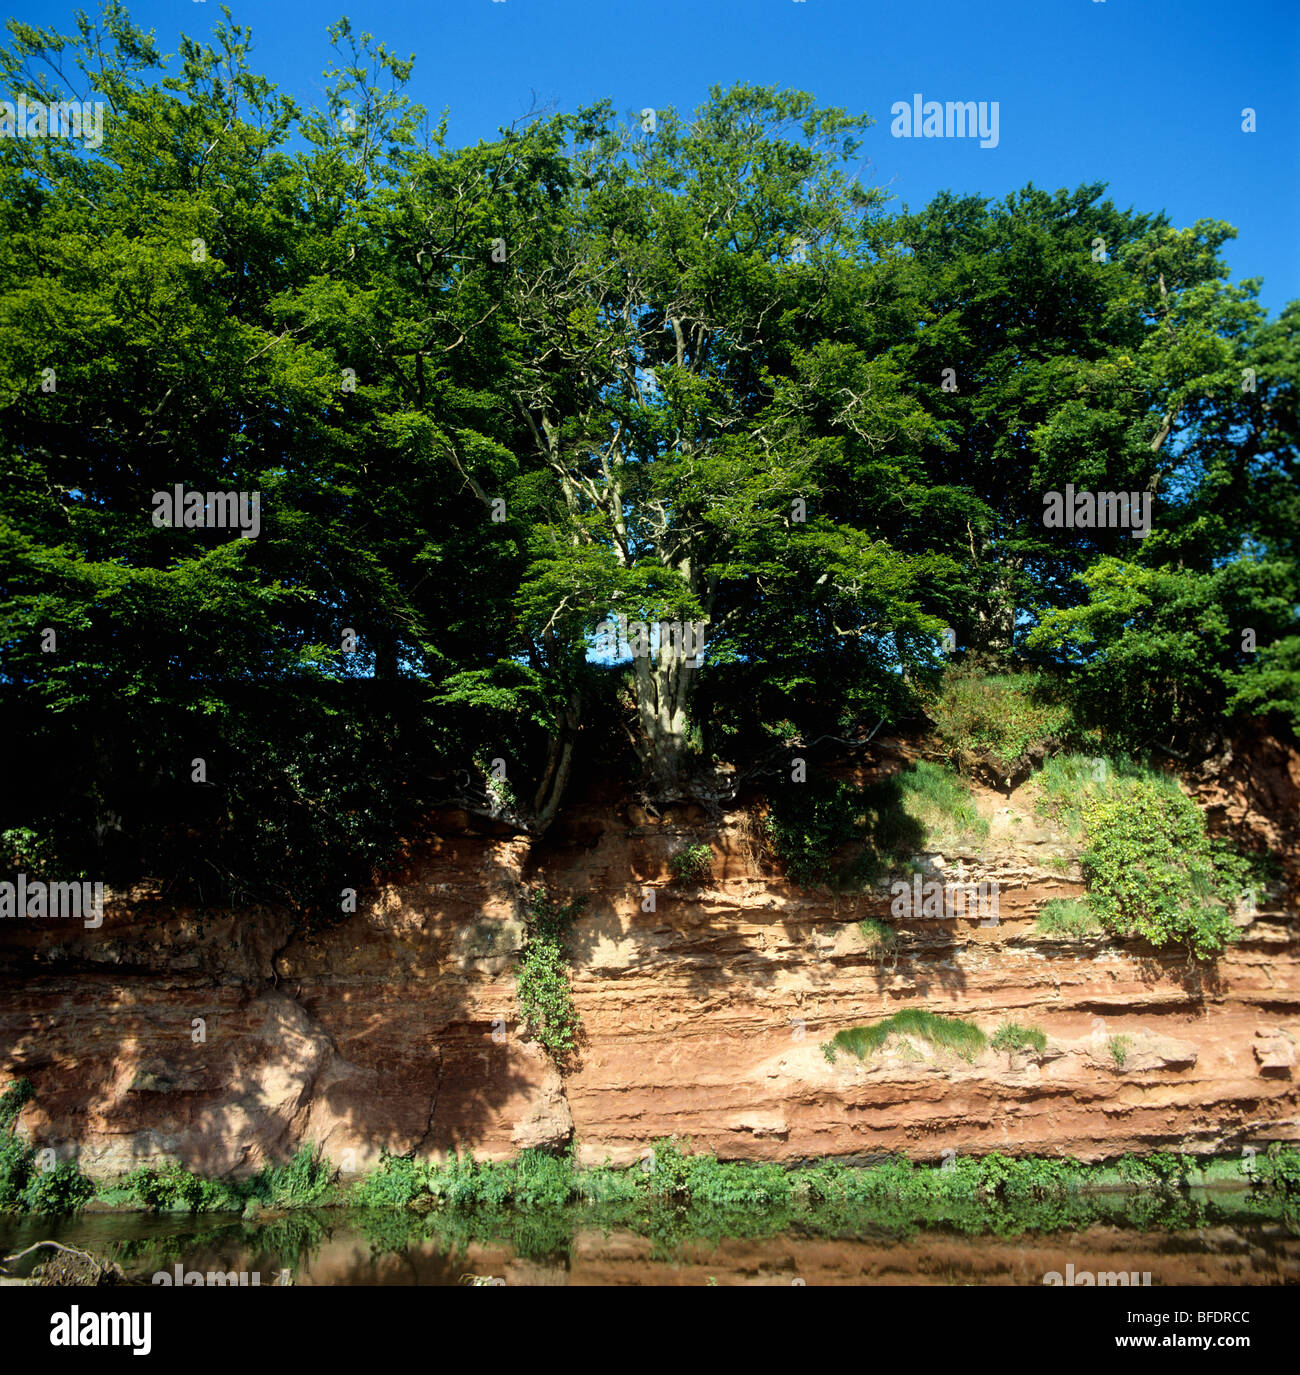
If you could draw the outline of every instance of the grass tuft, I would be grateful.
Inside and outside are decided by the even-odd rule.
[[[833,1049],[846,1051],[860,1060],[880,1050],[893,1035],[915,1036],[970,1061],[987,1045],[987,1039],[982,1031],[971,1023],[931,1013],[921,1009],[904,1009],[880,1022],[843,1029],[835,1034],[830,1043]]]

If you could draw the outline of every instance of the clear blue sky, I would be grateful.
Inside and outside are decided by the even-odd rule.
[[[1205,217],[1228,220],[1240,234],[1225,250],[1234,277],[1263,277],[1262,300],[1272,313],[1300,294],[1300,0],[780,0],[268,0],[231,0],[232,16],[255,33],[255,66],[305,104],[317,101],[329,52],[324,28],[341,14],[417,61],[410,93],[436,114],[447,107],[454,142],[475,142],[528,110],[532,92],[566,110],[608,95],[620,111],[697,105],[711,83],[774,83],[809,90],[825,102],[876,118],[865,145],[875,182],[916,208],[942,188],[1000,196],[1031,181],[1048,189],[1104,179],[1118,205],[1167,211],[1177,226]],[[984,150],[976,140],[891,138],[890,105],[919,91],[926,99],[999,101],[1000,145]],[[127,0],[133,18],[174,53],[178,32],[203,35],[220,16],[216,0]],[[70,32],[77,7],[93,10],[95,0],[11,0],[9,11],[30,22]],[[1257,110],[1257,133],[1241,132],[1241,110]]]

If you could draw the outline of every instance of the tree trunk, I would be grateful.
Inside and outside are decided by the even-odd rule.
[[[641,733],[641,757],[653,790],[664,798],[680,796],[688,755],[688,703],[693,669],[684,650],[683,636],[672,636],[661,626],[660,643],[653,655],[635,656],[633,660],[636,702]]]

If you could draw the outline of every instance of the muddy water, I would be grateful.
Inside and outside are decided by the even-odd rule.
[[[543,1214],[510,1224],[504,1237],[473,1220],[422,1222],[404,1214],[330,1212],[298,1212],[255,1224],[232,1218],[97,1214],[54,1220],[0,1218],[0,1256],[47,1237],[112,1257],[130,1278],[148,1282],[155,1273],[196,1275],[242,1273],[247,1284],[452,1286],[474,1277],[514,1285],[1041,1285],[1051,1271],[1087,1284],[1086,1275],[1150,1286],[1300,1284],[1300,1238],[1294,1226],[1253,1218],[1190,1229],[1153,1231],[1106,1225],[1042,1234],[984,1236],[923,1229],[903,1236],[872,1235],[868,1224],[850,1235],[811,1235],[803,1227],[761,1237],[653,1237],[618,1226],[604,1228],[574,1213]]]

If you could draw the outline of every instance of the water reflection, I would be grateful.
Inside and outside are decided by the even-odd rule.
[[[748,1215],[687,1208],[605,1214],[591,1206],[512,1214],[341,1210],[301,1211],[248,1223],[234,1215],[85,1214],[64,1219],[0,1218],[0,1254],[11,1254],[39,1239],[54,1239],[114,1259],[130,1278],[147,1281],[157,1271],[257,1274],[266,1287],[287,1269],[294,1284],[448,1286],[469,1282],[515,1285],[826,1285],[1041,1285],[1049,1272],[1151,1272],[1151,1285],[1300,1283],[1300,1224],[1293,1215],[1248,1196],[1224,1201],[1189,1193],[1172,1197],[1090,1196],[1055,1204],[1051,1218],[1017,1216],[1013,1210],[950,1209],[940,1216],[917,1217],[914,1209],[828,1216]]]

